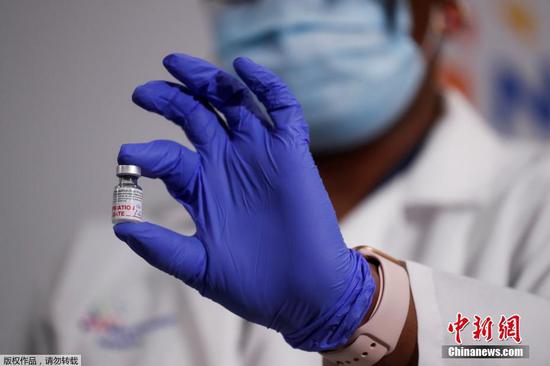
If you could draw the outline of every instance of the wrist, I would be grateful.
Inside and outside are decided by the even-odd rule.
[[[380,295],[380,278],[377,266],[375,263],[370,262],[365,258],[363,259],[367,261],[370,272],[375,285],[375,289],[373,295],[371,303],[360,325],[365,324],[371,316],[374,311]]]
[[[377,284],[371,273],[367,260],[359,253],[354,250],[350,250],[353,260],[353,266],[352,275],[346,290],[338,302],[303,328],[290,334],[283,334],[286,341],[293,347],[308,351],[314,351],[319,352],[338,348],[348,343],[355,330],[361,325],[370,310],[376,303]]]

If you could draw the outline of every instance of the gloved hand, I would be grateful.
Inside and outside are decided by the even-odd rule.
[[[246,58],[235,59],[234,68],[246,86],[233,76],[202,60],[185,55],[173,54],[163,59],[166,69],[185,86],[164,81],[153,81],[136,88],[133,101],[145,109],[162,115],[181,126],[196,149],[196,153],[175,142],[167,141],[123,145],[118,156],[119,163],[139,165],[144,176],[163,180],[170,194],[188,210],[196,225],[196,234],[188,237],[150,223],[125,223],[114,226],[115,234],[152,265],[178,278],[241,317],[281,332],[293,347],[314,351],[332,349],[344,344],[361,322],[371,302],[375,288],[367,262],[355,251],[347,248],[342,238],[334,211],[308,148],[308,131],[300,106],[286,86],[275,74]],[[258,108],[252,92],[264,106],[271,120]],[[211,106],[224,115],[227,124],[221,119]]]

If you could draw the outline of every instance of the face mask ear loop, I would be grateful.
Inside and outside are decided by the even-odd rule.
[[[431,7],[429,15],[429,22],[427,31],[420,47],[423,51],[424,58],[426,59],[428,65],[431,66],[437,58],[442,48],[446,33],[446,22],[444,14],[438,6],[437,8]]]
[[[467,9],[462,4],[457,2],[452,5],[448,4],[438,5],[430,9],[429,19],[429,23],[426,35],[421,46],[425,58],[429,65],[433,64],[442,49],[446,36],[459,32],[467,27]]]

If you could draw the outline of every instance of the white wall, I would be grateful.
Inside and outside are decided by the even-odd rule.
[[[31,314],[43,305],[39,301],[49,290],[61,261],[80,222],[90,216],[104,215],[108,226],[111,195],[115,181],[113,171],[118,148],[121,143],[143,141],[159,138],[184,139],[180,130],[168,122],[144,112],[132,104],[129,96],[136,85],[151,79],[168,77],[161,64],[162,56],[174,50],[207,57],[209,53],[208,25],[197,0],[0,0],[0,353],[25,352]],[[167,196],[159,183],[143,182],[149,200],[165,200]]]

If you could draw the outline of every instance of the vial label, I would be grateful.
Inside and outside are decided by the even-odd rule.
[[[113,196],[112,215],[112,222],[115,223],[129,221],[140,222],[143,220],[142,215],[142,211],[143,193],[141,189],[126,187],[120,187],[115,189]]]

